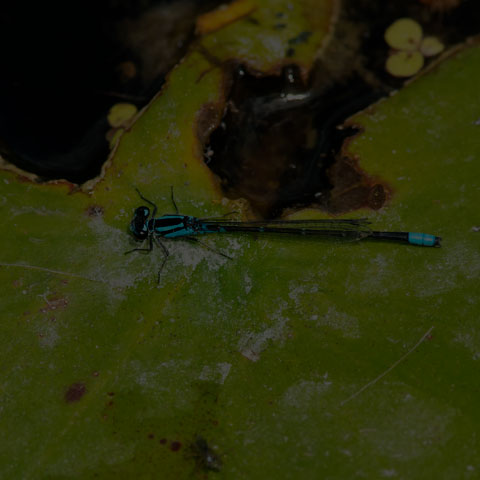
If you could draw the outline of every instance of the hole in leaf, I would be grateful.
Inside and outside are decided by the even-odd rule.
[[[289,207],[302,207],[313,204],[333,214],[366,206],[379,209],[385,199],[385,192],[378,183],[373,191],[371,181],[357,166],[337,160],[345,139],[357,132],[354,128],[342,129],[337,128],[347,118],[373,102],[381,95],[357,76],[352,76],[345,82],[337,84],[319,92],[302,83],[297,67],[291,66],[284,69],[281,77],[257,77],[240,66],[235,69],[224,115],[218,127],[211,135],[205,149],[205,162],[221,179],[225,194],[231,198],[246,198],[257,213],[264,217],[276,217]]]

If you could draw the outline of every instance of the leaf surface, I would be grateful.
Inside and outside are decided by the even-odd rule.
[[[477,468],[478,380],[478,286],[480,263],[477,207],[480,199],[478,180],[480,47],[476,43],[456,52],[400,92],[350,119],[363,131],[345,147],[345,154],[357,158],[361,167],[390,186],[388,206],[373,215],[365,211],[380,229],[425,231],[444,237],[441,250],[367,241],[341,244],[307,239],[241,235],[204,238],[207,244],[234,257],[232,262],[198,245],[169,241],[170,256],[158,287],[154,280],[162,257],[159,248],[147,256],[123,253],[135,246],[127,233],[133,210],[140,204],[134,185],[158,204],[160,213],[172,213],[169,188],[173,185],[179,211],[197,216],[220,215],[244,207],[223,200],[216,179],[202,161],[202,138],[217,121],[225,100],[223,72],[198,49],[193,49],[169,77],[166,87],[122,138],[101,179],[79,190],[64,182],[37,184],[11,170],[0,171],[2,239],[0,263],[2,319],[1,430],[8,441],[2,442],[0,465],[3,478],[157,478],[218,477],[233,478],[353,478],[358,477],[443,478],[467,476]],[[238,21],[209,35],[205,42],[232,29],[232,44],[241,40]],[[277,61],[264,61],[265,73]],[[219,461],[208,462],[211,451]]]

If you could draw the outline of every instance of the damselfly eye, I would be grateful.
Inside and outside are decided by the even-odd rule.
[[[144,222],[148,217],[150,214],[150,210],[148,207],[144,206],[141,206],[137,208],[134,213],[134,219],[138,218],[143,219]]]
[[[141,240],[145,239],[148,235],[148,218],[150,214],[149,207],[141,206],[136,209],[134,213],[134,217],[130,225],[130,229],[133,234],[137,239]]]

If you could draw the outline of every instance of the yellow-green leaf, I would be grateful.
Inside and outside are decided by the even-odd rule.
[[[442,42],[437,38],[433,36],[428,36],[423,39],[421,43],[420,48],[421,53],[425,56],[433,56],[438,54],[442,52],[445,48]]]
[[[419,23],[412,19],[408,18],[402,18],[397,20],[391,25],[390,25],[385,32],[385,40],[389,46],[397,50],[412,51],[418,49],[423,35],[422,28]]]
[[[138,111],[135,105],[128,103],[117,103],[111,107],[107,117],[109,124],[113,127],[119,127],[124,125],[130,121]]]
[[[412,76],[420,71],[424,64],[424,56],[418,51],[409,52],[403,51],[392,53],[387,59],[385,69],[392,75],[398,77],[407,77]]]

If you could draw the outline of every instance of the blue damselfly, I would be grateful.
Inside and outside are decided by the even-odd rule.
[[[153,213],[147,205],[136,208],[130,229],[136,240],[143,241],[148,240],[148,248],[136,248],[127,252],[152,252],[154,242],[162,249],[164,256],[158,274],[158,282],[162,270],[169,255],[168,250],[160,239],[185,239],[198,242],[196,236],[205,234],[238,232],[247,233],[268,233],[323,237],[350,240],[370,239],[397,242],[420,246],[440,247],[441,237],[428,234],[412,232],[390,232],[371,230],[371,222],[364,218],[356,219],[327,219],[305,220],[270,220],[236,221],[223,218],[201,218],[179,214],[171,189],[171,198],[176,214],[166,214],[156,218],[157,206],[151,201],[145,198],[137,189],[140,198],[153,207]],[[227,258],[232,258],[201,243],[206,247]]]

